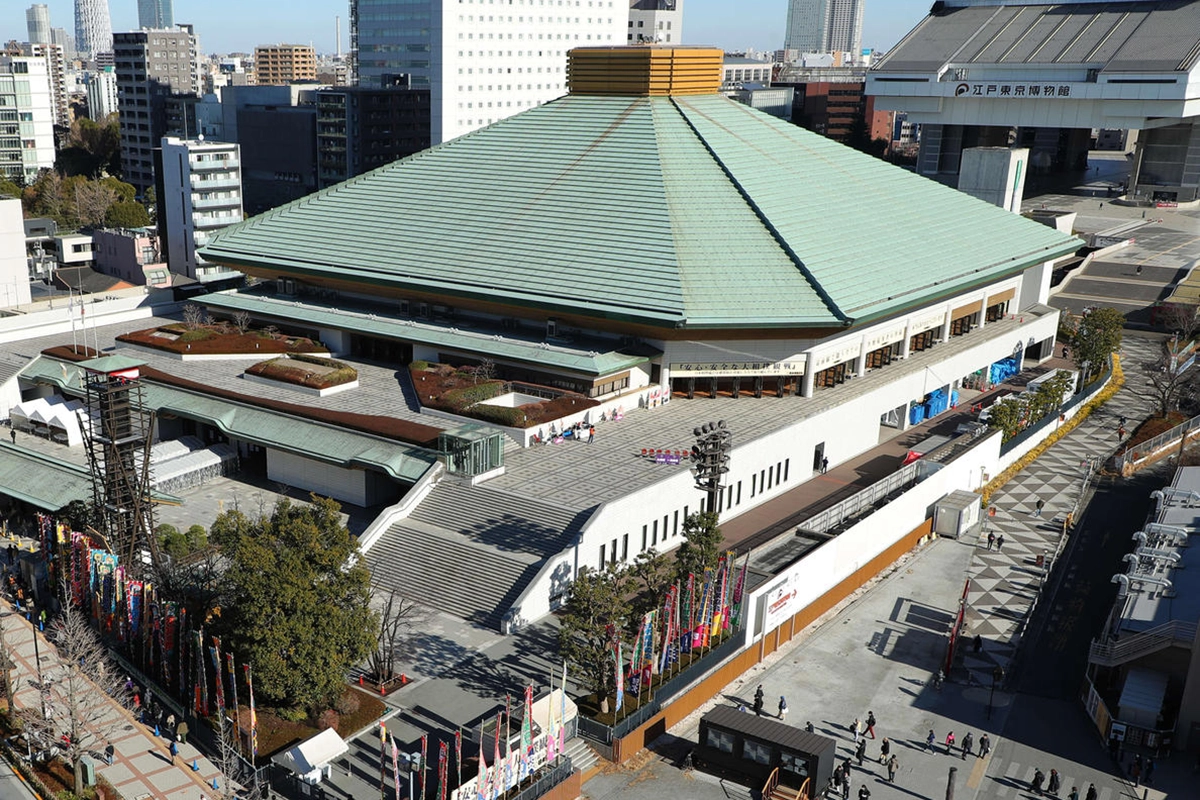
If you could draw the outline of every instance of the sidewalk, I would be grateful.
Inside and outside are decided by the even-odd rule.
[[[94,753],[99,773],[128,800],[147,798],[167,798],[179,800],[219,796],[210,786],[215,777],[224,786],[219,771],[190,744],[179,744],[179,758],[171,765],[167,739],[154,736],[153,728],[148,729],[137,722],[133,713],[111,700],[107,719],[120,719],[120,729],[110,742],[116,750],[113,765],[104,764],[103,745],[98,743]],[[0,605],[0,622],[5,640],[16,661],[15,677],[19,683],[14,700],[18,708],[30,708],[39,703],[38,691],[32,684],[37,678],[33,627],[4,600]],[[56,649],[39,633],[38,647],[43,673],[53,673],[59,665]],[[197,772],[191,769],[194,759],[198,767]]]

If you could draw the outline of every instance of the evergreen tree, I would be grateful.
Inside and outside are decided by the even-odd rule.
[[[719,561],[723,536],[718,525],[718,515],[710,512],[694,512],[685,519],[683,527],[684,541],[676,551],[676,574],[683,580],[690,573],[701,577],[707,569],[715,568]]]

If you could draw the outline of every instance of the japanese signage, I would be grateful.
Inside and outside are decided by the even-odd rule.
[[[793,361],[767,362],[711,362],[689,363],[670,363],[671,377],[715,377],[763,375],[803,375],[805,370],[805,361],[801,358]]]
[[[865,348],[869,351],[874,350],[883,345],[904,339],[905,326],[901,325],[881,332],[866,339]]]
[[[1007,98],[1011,99],[1022,98],[1072,98],[1072,85],[1061,83],[1035,83],[993,82],[971,83],[963,82],[957,84],[954,91],[954,97]]]
[[[814,369],[821,369],[830,365],[835,365],[855,358],[861,353],[861,348],[859,342],[854,342],[835,351],[823,353],[815,357]]]

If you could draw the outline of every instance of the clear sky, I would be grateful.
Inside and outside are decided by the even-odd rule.
[[[312,43],[319,52],[334,52],[335,15],[342,18],[343,51],[348,47],[348,0],[174,0],[175,20],[195,24],[204,52],[251,51],[255,45],[279,42]],[[731,51],[752,47],[762,50],[782,47],[788,0],[685,0],[685,43],[715,45]],[[933,0],[867,0],[863,38],[864,47],[888,50],[925,15]],[[25,10],[33,0],[1,0],[0,9],[0,41],[27,39]],[[137,29],[137,0],[109,0],[114,31]],[[49,6],[52,25],[74,33],[73,0],[41,0]]]

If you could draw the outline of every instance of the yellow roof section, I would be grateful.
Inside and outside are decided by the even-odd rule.
[[[694,46],[639,45],[616,47],[585,47],[571,50],[568,55],[568,74],[570,95],[671,96],[717,94],[721,86],[723,67],[723,51],[717,48]]]

